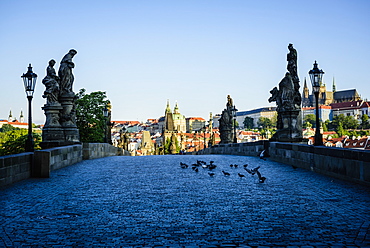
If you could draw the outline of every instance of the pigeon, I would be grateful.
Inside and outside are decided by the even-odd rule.
[[[259,171],[260,170],[256,170],[256,172],[259,178],[259,182],[261,183],[265,183],[263,182],[267,179],[264,177],[263,177]]]
[[[188,165],[185,163],[180,162],[180,164],[181,168],[186,169],[184,168],[188,168]]]
[[[263,150],[259,155],[260,159],[266,160],[265,157],[264,152],[265,154],[265,150]]]
[[[244,168],[249,174],[253,175],[257,172],[247,169],[249,168]]]
[[[246,176],[240,173],[238,173],[238,175],[241,179],[242,178]]]
[[[230,173],[223,171],[222,171],[225,176],[230,176]]]
[[[251,170],[253,172],[257,172],[259,170],[260,166],[257,167]]]

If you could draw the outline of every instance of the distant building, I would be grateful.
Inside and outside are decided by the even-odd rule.
[[[257,127],[258,124],[257,123],[260,117],[265,117],[271,119],[276,115],[276,107],[264,107],[260,108],[247,111],[238,111],[236,114],[236,120],[239,124],[239,127],[244,128],[244,124],[243,123],[246,117],[250,117],[254,119],[253,120],[254,127]]]
[[[370,111],[370,102],[366,102],[361,100],[356,100],[358,101],[347,102],[335,103],[331,104],[332,111],[333,113],[333,117],[342,114],[346,116],[352,116],[357,120],[359,121],[364,114],[369,115]]]
[[[189,133],[196,131],[200,131],[206,124],[206,120],[200,117],[188,117],[190,118],[186,118],[186,132]]]
[[[333,120],[332,107],[330,106],[320,105],[319,108],[319,116],[320,120],[324,121],[328,120],[331,121]],[[305,116],[309,115],[310,114],[316,115],[316,108],[314,107],[302,107],[302,120],[304,120]]]
[[[349,102],[361,100],[361,98],[356,89],[351,89],[347,90],[337,91],[336,90],[334,79],[333,80],[333,89],[332,91],[328,91],[325,84],[320,85],[319,98],[319,102],[318,100],[319,105],[329,105],[335,103]],[[309,89],[308,89],[306,80],[305,78],[302,96],[302,107],[315,107],[316,103],[315,101],[315,97],[313,93],[309,94]]]

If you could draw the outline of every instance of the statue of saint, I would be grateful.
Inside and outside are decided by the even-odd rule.
[[[58,103],[59,89],[59,82],[58,84],[59,79],[54,68],[54,66],[56,62],[53,59],[49,61],[49,64],[46,71],[47,71],[47,75],[45,77],[42,81],[46,88],[42,97],[47,99],[47,104],[51,105],[57,103]]]
[[[294,83],[299,83],[299,80],[297,72],[297,53],[296,49],[293,48],[293,44],[290,43],[288,46],[289,52],[287,55],[287,60],[288,62],[287,69],[290,73],[292,77]]]
[[[60,82],[61,94],[73,92],[72,88],[73,84],[74,78],[72,71],[72,70],[75,66],[73,62],[72,63],[72,58],[77,54],[77,50],[71,49],[63,58],[61,61],[59,69],[58,74],[60,78]]]

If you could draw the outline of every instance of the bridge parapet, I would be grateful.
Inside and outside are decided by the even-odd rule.
[[[217,145],[200,151],[196,154],[223,154],[249,156],[258,156],[261,151],[265,150],[265,155],[274,161],[291,165],[295,167],[311,170],[315,172],[329,176],[370,186],[370,151],[362,150],[309,145],[298,143],[289,143],[262,141],[257,142],[226,144]]]

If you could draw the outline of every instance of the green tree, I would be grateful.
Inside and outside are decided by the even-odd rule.
[[[345,130],[344,129],[341,122],[337,125],[339,126],[337,127],[336,131],[339,137],[340,137],[344,136],[348,134],[349,133]]]
[[[311,125],[311,127],[316,128],[316,115],[314,114],[308,114],[306,115],[305,115],[303,119],[303,124],[304,122],[303,127],[305,127],[306,129],[307,125],[306,123],[309,122]]]
[[[103,114],[103,109],[109,107],[110,101],[106,99],[106,93],[101,91],[93,92],[87,95],[85,89],[80,89],[77,95],[76,106],[76,123],[79,130],[81,142],[99,143],[104,142],[105,131],[107,127],[107,121]]]
[[[244,128],[250,130],[248,129],[252,129],[254,126],[254,119],[251,117],[247,116],[247,118],[246,116],[243,122]]]
[[[4,124],[0,129],[0,132],[6,132],[15,130],[19,130],[20,128],[12,126],[13,125],[8,124]]]
[[[369,116],[367,114],[363,114],[361,117],[361,128],[364,129],[368,129],[370,127],[369,122]]]
[[[344,130],[349,129],[356,129],[358,126],[358,121],[352,116],[344,116],[344,114],[341,114],[334,117],[332,123],[334,129],[337,130],[339,126],[340,122]]]
[[[20,128],[1,133],[0,140],[0,156],[15,154],[21,153],[25,152],[25,143],[28,137],[28,130],[26,129],[18,129]],[[32,133],[35,144],[35,149],[37,150],[41,149],[39,145],[41,141],[41,136],[36,133]]]
[[[258,127],[262,128],[263,129],[268,129],[272,127],[272,123],[271,119],[270,119],[266,117],[260,117],[258,121],[257,122]]]

